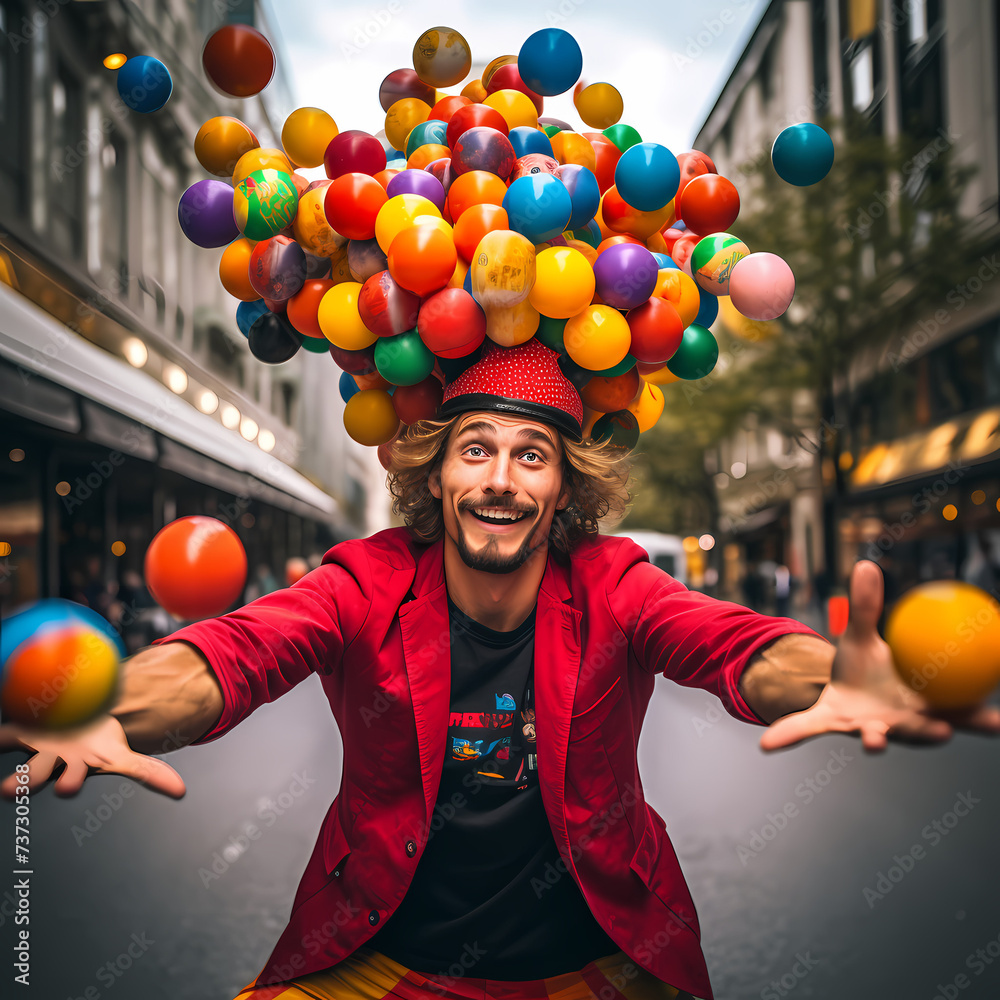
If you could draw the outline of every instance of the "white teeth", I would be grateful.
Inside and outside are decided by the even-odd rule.
[[[525,516],[524,512],[512,510],[508,508],[485,507],[473,508],[475,514],[488,518],[498,520],[507,520],[514,521],[519,520]]]

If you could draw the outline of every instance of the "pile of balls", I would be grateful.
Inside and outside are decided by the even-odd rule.
[[[710,328],[723,295],[746,320],[768,322],[787,310],[796,287],[789,265],[772,253],[752,251],[729,231],[741,208],[737,189],[702,152],[675,154],[622,122],[623,98],[611,84],[582,82],[583,55],[573,36],[559,28],[545,28],[529,36],[518,53],[493,59],[478,79],[467,82],[473,59],[466,39],[453,29],[438,26],[423,33],[413,48],[413,67],[391,71],[379,87],[385,127],[377,133],[339,130],[332,116],[315,107],[298,108],[284,121],[280,148],[263,148],[247,125],[228,115],[205,121],[193,142],[197,158],[212,177],[196,182],[180,197],[179,222],[186,236],[201,247],[225,247],[219,268],[222,285],[239,300],[237,321],[255,357],[266,363],[284,363],[300,349],[330,354],[340,367],[345,427],[354,440],[373,446],[391,441],[406,424],[436,415],[445,384],[478,359],[486,338],[507,348],[536,337],[560,354],[560,367],[579,389],[586,408],[585,435],[632,446],[664,411],[663,385],[708,376],[720,353]],[[226,25],[209,38],[202,57],[206,76],[222,93],[244,97],[260,92],[273,74],[274,56],[265,37],[248,25]],[[791,184],[811,184],[823,177],[834,160],[832,142],[816,125],[787,129],[775,143],[774,166]],[[585,130],[543,115],[545,97],[571,92]],[[296,171],[323,166],[327,178],[311,182]],[[459,94],[440,90],[465,83]]]

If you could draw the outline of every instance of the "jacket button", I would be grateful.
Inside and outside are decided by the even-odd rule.
[[[339,877],[341,873],[339,869],[335,869],[333,873],[334,877]]]
[[[374,925],[378,922],[379,918],[379,913],[375,910],[371,910],[368,917],[370,924]]]
[[[416,851],[416,847],[415,843],[411,840],[406,843],[405,848],[406,852],[410,857],[414,856]]]

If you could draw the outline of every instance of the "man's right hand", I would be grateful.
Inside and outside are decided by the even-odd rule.
[[[55,794],[70,797],[78,792],[89,774],[119,774],[133,779],[153,790],[174,798],[182,798],[187,789],[178,772],[162,760],[132,750],[122,726],[114,716],[105,713],[87,725],[64,731],[49,731],[8,724],[0,726],[0,751],[22,748],[35,752],[27,761],[29,794],[38,791],[49,781],[60,760],[66,765],[54,784]],[[25,785],[17,782],[17,773],[10,773],[0,784],[0,795],[12,800],[18,788]]]

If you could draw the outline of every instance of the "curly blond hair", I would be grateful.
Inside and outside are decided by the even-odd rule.
[[[584,536],[598,534],[600,521],[607,517],[619,519],[625,515],[633,499],[629,477],[631,464],[626,454],[609,440],[577,442],[557,430],[562,446],[562,466],[564,482],[570,489],[570,501],[564,509],[555,511],[549,535],[550,546],[565,557]],[[392,510],[402,518],[416,541],[428,544],[441,538],[444,528],[441,500],[433,496],[428,486],[429,477],[442,463],[452,430],[460,414],[445,420],[419,420],[409,426],[390,446],[391,462],[386,484],[393,497]]]

